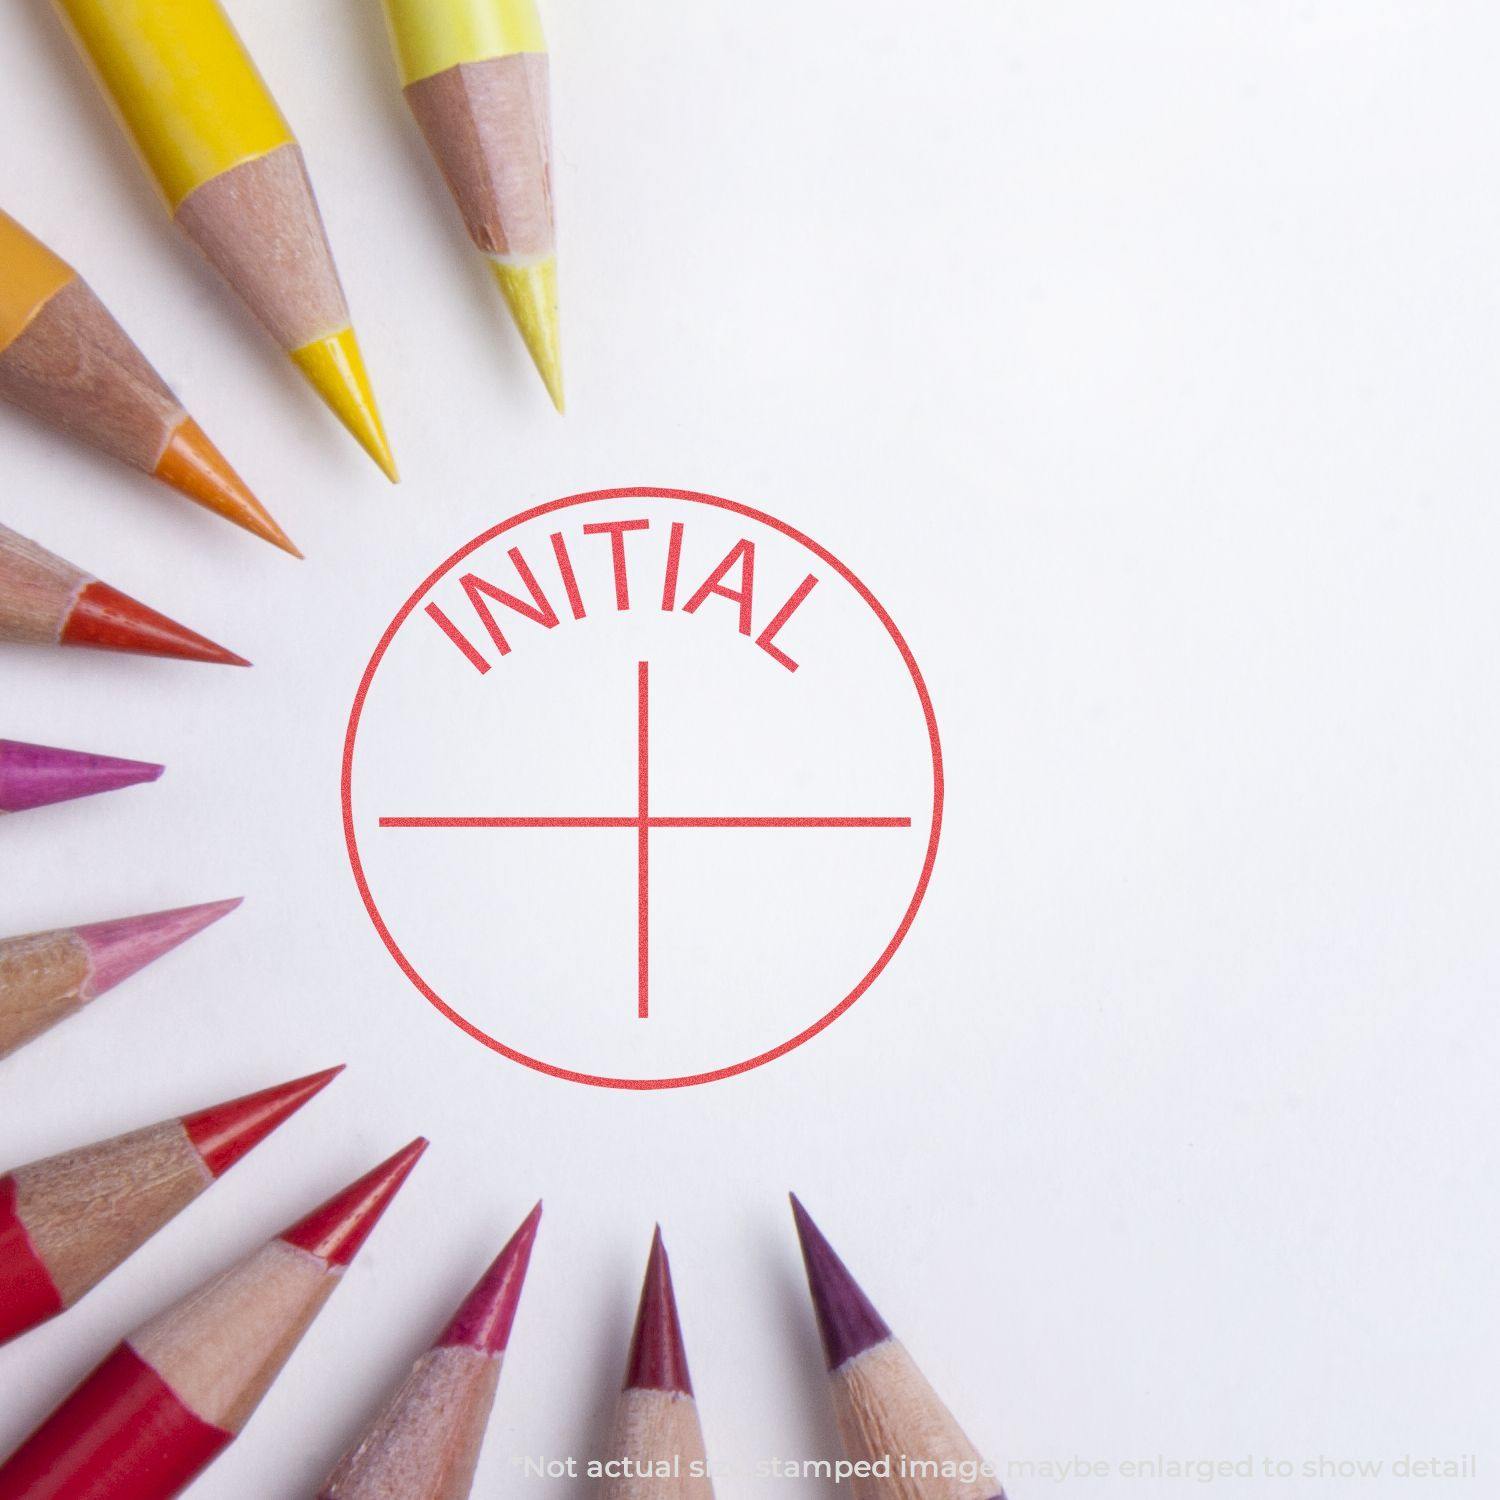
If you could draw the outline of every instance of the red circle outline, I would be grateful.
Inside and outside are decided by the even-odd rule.
[[[944,807],[944,771],[937,721],[925,680],[907,642],[888,612],[867,586],[831,552],[789,524],[742,503],[701,492],[654,487],[622,487],[585,492],[546,502],[508,518],[462,546],[428,576],[397,612],[375,648],[360,681],[349,716],[342,761],[341,794],[346,844],[356,884],[369,916],[389,952],[410,981],[437,1011],[475,1040],[515,1062],[555,1078],[596,1087],[641,1091],[697,1086],[741,1075],[790,1053],[827,1028],[859,1000],[882,973],[909,932],[926,893],[935,863]],[[668,499],[711,506],[751,519],[795,541],[833,568],[860,596],[886,629],[911,677],[921,705],[929,739],[933,772],[933,811],[927,849],[913,896],[892,937],[868,972],[836,1006],[804,1030],[775,1047],[734,1064],[698,1074],[659,1078],[625,1078],[584,1073],[552,1064],[509,1047],[464,1018],[429,987],[403,953],[385,923],[369,887],[359,854],[352,809],[352,766],[361,716],[372,681],[395,635],[427,592],[461,560],[505,532],[550,513],[584,504],[617,499]]]

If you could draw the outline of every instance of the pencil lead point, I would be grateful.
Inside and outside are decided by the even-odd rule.
[[[693,1393],[685,1347],[666,1249],[659,1224],[653,1236],[627,1366],[624,1388],[657,1390],[691,1397]]]
[[[242,897],[90,924],[74,929],[88,951],[90,960],[90,985],[93,996],[101,995],[227,915],[241,904]]]
[[[182,1127],[213,1177],[220,1177],[331,1082],[344,1069],[341,1065],[269,1088],[182,1117]]]
[[[353,327],[346,328],[291,352],[291,357],[317,392],[393,484],[400,480]]]
[[[191,417],[185,417],[173,432],[154,469],[154,476],[196,503],[298,558],[302,554]]]
[[[509,264],[496,259],[491,260],[492,269],[526,347],[558,413],[565,411],[555,256],[544,260],[524,265]]]
[[[225,665],[249,666],[249,662],[116,589],[97,580],[86,585],[75,601],[59,638],[64,646],[96,648]]]
[[[542,1204],[538,1202],[467,1297],[437,1342],[437,1347],[464,1346],[492,1356],[503,1354],[507,1347],[523,1288],[542,1213]]]
[[[804,1260],[811,1295],[829,1369],[834,1370],[853,1357],[893,1337],[890,1330],[794,1193],[789,1196]]]
[[[283,1241],[304,1250],[331,1265],[348,1266],[358,1252],[429,1144],[425,1138],[419,1137],[335,1195],[278,1236]]]
[[[17,812],[108,792],[156,780],[164,773],[165,766],[72,750],[13,741],[0,741],[0,812]]]

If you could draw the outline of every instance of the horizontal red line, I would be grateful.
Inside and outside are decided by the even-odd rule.
[[[386,828],[458,829],[560,828],[628,829],[641,827],[641,819],[634,817],[539,817],[381,817],[379,827]],[[909,817],[681,817],[652,815],[645,820],[645,826],[652,828],[720,828],[724,829],[789,828],[910,828],[912,821]]]

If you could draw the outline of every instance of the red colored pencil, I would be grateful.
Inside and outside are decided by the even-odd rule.
[[[0,526],[0,641],[93,648],[245,667],[249,662],[95,578],[4,526]]]
[[[0,738],[0,814],[18,812],[157,780],[165,770],[162,765],[132,761]]]
[[[0,1344],[70,1307],[330,1082],[342,1069],[338,1067],[18,1168],[0,1178]]]
[[[659,1226],[652,1241],[622,1392],[616,1411],[603,1492],[608,1500],[712,1500],[713,1491],[666,1251]]]
[[[0,940],[0,1059],[4,1057],[241,905],[241,897],[229,900]]]
[[[826,1355],[837,1421],[849,1462],[875,1470],[849,1480],[854,1500],[1006,1500],[994,1467],[984,1461],[794,1195],[791,1200],[814,1307]]]
[[[7,1500],[167,1500],[178,1494],[240,1433],[427,1144],[419,1138],[253,1254],[133,1333],[110,1354],[0,1467],[0,1495]]]
[[[512,1237],[430,1350],[419,1359],[372,1427],[342,1459],[319,1492],[319,1500],[464,1500],[470,1492],[541,1214],[540,1202]]]

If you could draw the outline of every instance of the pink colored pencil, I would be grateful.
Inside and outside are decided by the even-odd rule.
[[[158,779],[164,766],[15,741],[0,739],[0,815],[100,794]]]
[[[853,1500],[1006,1500],[995,1469],[984,1461],[794,1195],[792,1206],[807,1272],[811,1296],[826,1355],[837,1421],[848,1460],[871,1470],[848,1481]]]
[[[238,907],[241,898],[0,940],[0,1059],[14,1051]]]
[[[342,1459],[319,1492],[319,1500],[465,1500],[470,1492],[541,1214],[540,1202],[513,1236],[432,1347],[418,1361],[370,1429]]]

